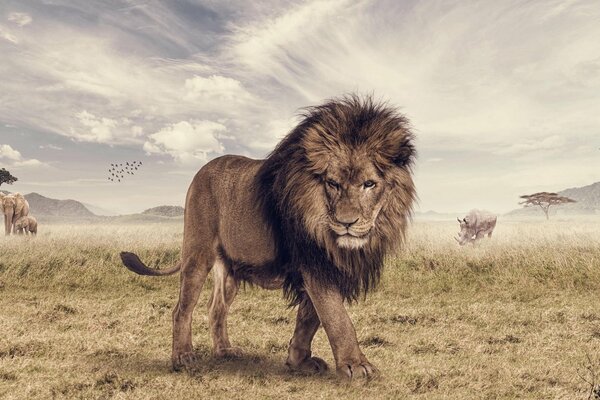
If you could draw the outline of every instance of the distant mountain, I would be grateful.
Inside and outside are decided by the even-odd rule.
[[[550,207],[550,215],[562,215],[585,214],[600,214],[600,181],[587,186],[571,188],[556,192],[560,195],[576,200],[576,203],[572,203],[555,206]],[[514,210],[508,213],[509,215],[522,216],[537,215],[544,216],[539,207],[529,207]]]
[[[570,208],[589,211],[592,212],[600,212],[600,182],[597,182],[590,185],[578,188],[572,188],[566,189],[558,193],[563,196],[571,198],[578,202],[564,206],[570,209]]]
[[[148,209],[142,212],[142,214],[147,215],[159,216],[166,217],[178,217],[184,215],[184,208],[180,206],[169,206],[163,205],[165,206],[160,206]]]
[[[34,216],[46,216],[69,217],[95,217],[95,215],[81,203],[75,200],[60,200],[48,198],[37,193],[31,193],[25,195],[30,207],[30,214]]]
[[[82,203],[84,206],[94,214],[98,216],[117,216],[118,214],[119,213],[97,206],[92,204],[86,203]]]
[[[82,223],[108,223],[112,224],[145,223],[183,223],[181,216],[184,214],[184,208],[179,206],[162,206],[156,207],[146,210],[142,213],[123,215],[115,215],[110,211],[92,205],[88,205],[75,200],[59,200],[46,197],[37,193],[32,193],[24,195],[28,201],[30,206],[30,215],[34,216],[43,223],[62,223],[66,222],[75,224]],[[3,194],[10,194],[11,192],[4,190],[0,190]],[[114,215],[105,215],[110,213]],[[95,211],[93,213],[90,208]]]

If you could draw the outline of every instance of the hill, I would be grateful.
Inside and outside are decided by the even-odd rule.
[[[555,215],[600,214],[600,181],[586,186],[570,188],[557,192],[559,195],[568,197],[577,201],[575,203],[556,206],[550,208],[550,215]],[[522,216],[526,216],[543,215],[542,211],[537,207],[531,207],[529,208],[522,208],[511,211],[507,215]]]
[[[35,216],[48,216],[71,217],[81,218],[82,217],[95,217],[95,215],[81,203],[75,200],[59,200],[46,197],[37,193],[25,194],[25,197],[29,203],[30,207],[30,213]]]
[[[178,217],[184,215],[184,208],[180,206],[170,206],[164,205],[148,209],[142,212],[143,215],[149,215],[165,217]]]
[[[106,209],[96,205],[88,203],[82,203],[84,206],[94,214],[98,216],[114,216],[118,215],[118,213],[108,209]]]
[[[558,193],[563,196],[571,198],[577,201],[577,203],[569,204],[567,208],[570,208],[589,211],[593,213],[600,212],[600,182],[597,182],[590,185],[578,188],[572,188],[566,189]]]

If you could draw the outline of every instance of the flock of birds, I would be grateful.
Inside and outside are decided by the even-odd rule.
[[[134,175],[143,164],[141,161],[131,161],[133,162],[117,163],[110,163],[111,168],[108,169],[109,174],[107,179],[112,182],[120,182],[129,175]]]

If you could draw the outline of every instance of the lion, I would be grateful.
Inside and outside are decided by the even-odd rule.
[[[127,268],[141,275],[169,275],[180,271],[180,289],[179,300],[173,312],[172,366],[175,371],[192,366],[197,361],[192,346],[192,313],[209,271],[213,271],[214,287],[208,310],[214,355],[218,357],[238,356],[242,351],[231,345],[227,332],[228,311],[242,282],[270,289],[281,289],[291,305],[298,306],[295,330],[290,341],[286,364],[290,369],[319,374],[328,369],[326,362],[311,353],[311,342],[321,324],[325,330],[333,352],[338,375],[346,378],[371,377],[378,370],[369,362],[359,347],[355,329],[344,305],[366,295],[379,282],[385,256],[394,252],[402,244],[416,194],[412,176],[412,166],[415,155],[413,137],[408,120],[393,107],[351,94],[304,110],[301,121],[263,161],[228,154],[205,164],[194,177],[186,197],[181,261],[173,267],[163,270],[148,268],[134,253],[122,252],[120,257]]]

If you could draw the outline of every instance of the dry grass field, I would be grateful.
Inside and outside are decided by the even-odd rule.
[[[205,306],[211,284],[207,284],[195,313],[194,342],[202,360],[192,372],[174,373],[170,371],[171,314],[178,292],[178,277],[138,277],[120,265],[119,250],[134,250],[151,265],[165,267],[177,260],[182,237],[180,224],[41,226],[38,238],[0,237],[0,399],[64,398],[173,399],[234,399],[340,398],[351,399],[559,399],[593,398],[591,385],[600,385],[600,340],[600,221],[500,221],[493,240],[460,249],[451,236],[457,232],[457,222],[414,222],[404,250],[398,257],[388,260],[382,284],[367,300],[349,307],[364,352],[383,374],[371,382],[339,383],[332,372],[324,376],[305,376],[289,373],[284,365],[287,343],[293,330],[294,310],[288,309],[280,294],[251,287],[241,291],[233,305],[229,321],[232,343],[246,350],[244,358],[233,360],[218,360],[211,358]],[[313,352],[332,364],[333,358],[323,330],[318,331]]]

